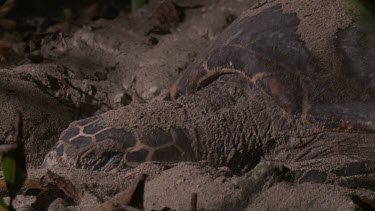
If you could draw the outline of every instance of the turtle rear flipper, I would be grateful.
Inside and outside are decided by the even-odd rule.
[[[321,104],[312,105],[305,115],[305,121],[313,124],[323,129],[339,131],[350,131],[375,132],[375,102],[371,103],[353,102],[354,103],[342,104],[331,104],[327,105]]]
[[[303,183],[307,182],[312,183],[335,183],[342,186],[354,189],[361,188],[370,190],[375,191],[375,162],[371,160],[363,160],[359,161],[353,160],[346,160],[341,158],[339,161],[340,162],[339,166],[332,169],[332,163],[336,163],[334,159],[318,159],[309,164],[308,163],[302,164],[303,170],[298,170],[294,171],[294,178],[296,183]]]

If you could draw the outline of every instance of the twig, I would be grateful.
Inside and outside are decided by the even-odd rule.
[[[15,142],[17,145],[21,145],[23,144],[22,140],[23,136],[23,125],[22,114],[21,112],[17,112],[16,116],[15,127]]]
[[[197,211],[197,194],[195,193],[193,193],[191,199],[191,206],[190,211]]]

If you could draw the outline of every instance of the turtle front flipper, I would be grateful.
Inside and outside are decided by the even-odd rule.
[[[368,189],[372,191],[375,191],[375,162],[373,161],[358,161],[360,162],[356,162],[350,163],[341,168],[334,170],[333,173],[339,178],[337,182],[340,186],[344,186],[350,188],[356,189],[359,188]]]
[[[55,147],[49,152],[44,161],[44,166],[50,166],[58,164],[63,164],[91,170],[108,171],[118,167],[134,167],[143,162],[148,161],[179,161],[192,160],[190,152],[186,151],[189,149],[186,145],[188,138],[185,132],[180,129],[176,129],[164,130],[160,128],[156,128],[149,130],[139,131],[122,127],[113,127],[105,123],[100,115],[74,122],[64,131]]]
[[[298,164],[291,164],[298,166],[294,172],[294,178],[296,183],[335,183],[341,186],[350,188],[354,189],[361,188],[370,190],[375,192],[375,162],[371,160],[346,160],[341,158],[341,160],[329,159],[319,159],[313,160],[309,162]],[[331,165],[336,162],[336,167]]]

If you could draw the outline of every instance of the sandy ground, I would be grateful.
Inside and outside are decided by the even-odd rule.
[[[9,142],[12,138],[12,127],[16,110],[23,110],[25,125],[25,137],[30,179],[39,180],[48,170],[38,168],[48,150],[57,140],[59,135],[72,121],[120,107],[130,105],[169,100],[169,88],[179,75],[193,63],[199,61],[210,44],[230,23],[253,8],[252,13],[260,12],[265,8],[281,2],[285,11],[296,11],[301,21],[299,32],[313,54],[318,57],[326,69],[336,68],[338,59],[329,56],[333,46],[329,39],[340,28],[344,28],[351,23],[351,18],[336,1],[317,1],[311,5],[308,0],[294,3],[285,0],[267,1],[241,0],[206,0],[202,1],[180,1],[180,5],[184,6],[185,18],[180,22],[172,22],[166,33],[161,30],[155,12],[160,2],[154,1],[131,15],[122,13],[113,20],[100,19],[77,28],[74,32],[63,37],[56,36],[48,38],[40,50],[45,58],[43,63],[27,63],[0,69],[0,102],[2,109],[0,116],[0,139]],[[119,186],[130,186],[136,175],[143,173],[148,175],[144,193],[144,210],[160,210],[166,207],[178,210],[190,210],[192,193],[197,193],[198,210],[353,210],[375,208],[375,190],[353,189],[336,185],[341,181],[319,184],[314,181],[299,182],[298,178],[288,179],[285,175],[296,175],[298,170],[304,167],[308,170],[314,167],[309,163],[301,163],[284,166],[280,164],[261,163],[253,170],[243,175],[233,175],[227,167],[216,168],[208,167],[203,161],[198,163],[163,164],[157,163],[145,163],[134,169],[126,169],[110,172],[94,172],[78,169],[54,168],[50,170],[71,181],[82,194],[80,202],[75,204],[69,203],[60,198],[49,202],[49,210],[93,210],[112,197]],[[29,210],[36,197],[31,194],[27,196],[19,196],[15,206],[20,210]],[[330,22],[325,22],[325,15],[331,15]]]
[[[324,184],[312,182],[306,182],[299,184],[287,177],[279,177],[285,174],[281,169],[282,165],[271,163],[261,163],[253,170],[241,176],[232,176],[226,168],[217,168],[207,167],[204,162],[195,163],[164,164],[147,162],[134,169],[108,173],[87,171],[79,169],[66,169],[58,168],[50,170],[71,181],[82,194],[79,204],[69,204],[61,198],[44,202],[50,210],[94,210],[115,194],[117,189],[122,186],[129,187],[138,175],[144,173],[148,175],[147,181],[144,190],[144,210],[161,210],[167,207],[174,210],[191,210],[191,194],[197,194],[197,210],[355,210],[368,208],[374,201],[374,195],[372,191],[361,189],[351,189],[331,184]],[[14,204],[21,210],[29,210],[32,203],[37,199],[31,194],[27,196],[19,196]],[[40,179],[46,173],[46,169],[35,169],[30,171],[30,178]]]

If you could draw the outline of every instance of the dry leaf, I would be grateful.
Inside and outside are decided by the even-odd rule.
[[[11,47],[11,43],[8,42],[3,40],[0,40],[0,54],[3,55],[8,53]]]
[[[6,2],[2,5],[0,7],[0,18],[6,16],[11,10],[14,6],[15,4],[15,0],[6,0]]]
[[[36,210],[41,210],[39,211],[48,210],[49,205],[55,200],[58,198],[62,198],[68,200],[73,200],[68,198],[67,197],[64,192],[60,189],[56,188],[49,188],[51,189],[44,190],[40,193],[38,195],[34,203],[32,203],[32,207]]]
[[[116,195],[107,201],[102,204],[97,210],[98,211],[104,211],[108,210],[112,211],[127,210],[141,210],[144,208],[143,206],[144,188],[146,179],[146,175],[143,174],[138,176],[138,178],[134,181],[132,185]]]
[[[9,30],[14,30],[16,29],[16,25],[17,25],[16,21],[12,20],[2,19],[0,19],[0,29],[2,30],[6,30],[11,31]]]
[[[78,203],[80,200],[82,196],[82,195],[75,187],[70,181],[64,178],[49,170],[48,170],[45,176],[42,177],[42,183],[47,187],[55,187],[63,191],[67,196],[71,198],[76,202]]]

